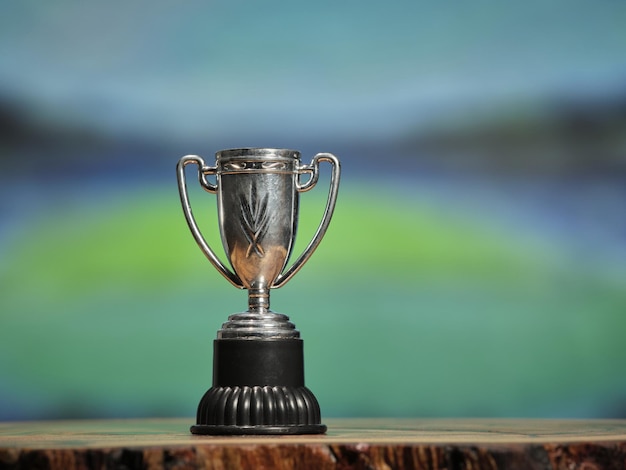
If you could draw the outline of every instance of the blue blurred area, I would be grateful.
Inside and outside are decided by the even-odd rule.
[[[196,152],[210,161],[215,150],[234,147],[287,147],[301,150],[306,161],[316,152],[331,151],[341,158],[344,172],[337,211],[325,240],[305,268],[285,287],[272,293],[273,309],[289,314],[305,338],[307,380],[327,416],[483,416],[626,417],[626,342],[626,7],[618,3],[598,5],[581,2],[446,5],[415,2],[204,2],[98,3],[25,1],[3,4],[0,26],[0,420],[79,417],[190,416],[211,380],[211,341],[226,316],[245,307],[245,296],[219,277],[192,242],[179,206],[173,167],[180,156]],[[313,193],[303,194],[299,247],[303,248],[319,219],[327,177]],[[192,187],[192,199],[207,235],[218,248],[213,197]]]

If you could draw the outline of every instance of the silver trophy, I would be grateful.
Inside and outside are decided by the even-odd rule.
[[[216,269],[236,287],[248,290],[248,311],[231,315],[218,332],[214,342],[213,385],[201,399],[197,413],[197,424],[190,428],[193,434],[317,434],[326,432],[326,426],[321,424],[320,409],[316,398],[304,384],[303,347],[299,332],[287,316],[270,310],[270,289],[281,287],[298,272],[320,243],[330,222],[336,201],[340,174],[340,163],[334,155],[327,153],[316,154],[309,165],[300,164],[300,152],[284,149],[245,148],[217,151],[215,166],[208,166],[201,157],[193,155],[183,156],[176,167],[182,207],[189,227],[199,247]],[[324,214],[317,230],[309,244],[291,266],[287,267],[294,244],[298,222],[299,193],[312,189],[318,181],[320,161],[332,164],[330,187]],[[185,167],[188,163],[197,165],[199,182],[203,189],[217,196],[218,220],[222,243],[232,270],[225,266],[203,237],[193,215],[186,188]],[[215,184],[206,178],[214,174]]]

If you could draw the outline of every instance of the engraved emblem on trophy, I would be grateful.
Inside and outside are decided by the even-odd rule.
[[[177,164],[178,183],[183,212],[194,239],[213,266],[234,286],[248,291],[248,308],[245,312],[232,314],[217,333],[214,343],[212,387],[203,395],[198,407],[196,424],[191,427],[191,433],[198,434],[319,434],[327,430],[322,423],[318,401],[304,383],[303,343],[299,332],[287,316],[270,310],[270,291],[287,283],[302,267],[320,243],[329,225],[336,202],[340,175],[340,163],[334,155],[325,152],[315,155],[309,165],[301,164],[299,151],[283,149],[244,148],[217,151],[215,166],[208,166],[201,157],[193,155],[183,156]],[[331,164],[330,187],[323,217],[312,239],[297,259],[290,264],[298,224],[299,194],[313,188],[318,183],[321,162]],[[206,191],[217,196],[218,224],[224,251],[232,269],[224,264],[205,240],[194,218],[187,192],[185,167],[190,164],[197,165],[199,185]],[[207,177],[214,177],[214,184]]]

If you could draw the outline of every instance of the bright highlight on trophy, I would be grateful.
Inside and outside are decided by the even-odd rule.
[[[214,342],[213,385],[201,399],[197,413],[197,424],[190,428],[193,434],[317,434],[326,432],[326,426],[321,423],[320,409],[316,398],[304,383],[303,344],[298,331],[287,315],[276,313],[270,309],[270,290],[282,286],[299,271],[318,246],[328,227],[336,202],[340,173],[340,163],[334,155],[327,153],[316,154],[309,165],[300,164],[300,152],[284,149],[245,148],[217,151],[215,166],[208,166],[201,157],[192,155],[182,157],[176,167],[182,207],[189,227],[199,247],[217,270],[236,287],[248,290],[248,311],[230,315],[219,331]],[[318,181],[321,162],[329,162],[332,169],[328,197],[323,217],[312,239],[296,260],[288,267],[295,239],[298,222],[299,193],[312,189]],[[197,165],[199,183],[207,192],[217,195],[218,221],[223,246],[232,270],[221,262],[203,236],[194,218],[186,188],[185,167],[189,164]],[[215,183],[208,181],[207,176],[215,177]]]

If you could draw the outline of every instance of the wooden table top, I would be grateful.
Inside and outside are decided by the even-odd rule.
[[[0,469],[45,468],[55,469],[94,468],[201,468],[214,469],[235,468],[302,469],[397,468],[586,468],[626,468],[626,420],[430,419],[326,419],[328,434],[315,436],[260,436],[240,437],[198,436],[188,433],[193,418],[179,419],[158,419],[26,422],[0,423]]]

